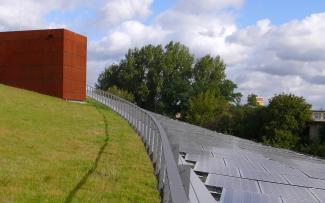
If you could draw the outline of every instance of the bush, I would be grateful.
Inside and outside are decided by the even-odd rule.
[[[309,154],[316,156],[323,157],[325,157],[325,144],[321,144],[319,140],[317,140],[315,141],[309,145],[301,147],[300,150],[301,152]]]
[[[192,123],[205,127],[208,124],[216,120],[223,112],[227,111],[228,107],[228,105],[227,101],[221,98],[217,97],[214,91],[209,90],[207,91],[199,94],[190,98],[189,103],[187,120]]]
[[[290,149],[294,149],[296,146],[299,140],[297,136],[293,135],[290,131],[282,130],[275,130],[274,135],[272,138],[263,137],[263,143],[277,147]]]
[[[120,89],[115,86],[113,86],[109,88],[108,87],[107,92],[108,92],[122,98],[131,102],[135,101],[134,100],[134,98],[133,94],[132,94],[125,90]]]
[[[270,99],[269,104],[264,114],[264,118],[265,122],[261,136],[262,137],[271,144],[280,147],[288,148],[291,149],[295,147],[291,145],[295,143],[298,148],[298,141],[303,141],[306,126],[306,122],[310,119],[311,113],[310,111],[311,105],[306,102],[304,98],[296,96],[292,94],[286,94],[282,93],[284,94],[276,95]],[[279,143],[283,140],[283,144]]]

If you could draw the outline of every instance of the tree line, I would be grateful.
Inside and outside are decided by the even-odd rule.
[[[311,105],[307,103],[303,97],[298,97],[292,94],[283,94],[276,95],[269,100],[269,105],[265,107],[257,105],[256,95],[252,94],[248,96],[246,104],[241,104],[242,94],[236,91],[237,85],[226,77],[226,65],[219,55],[215,57],[208,55],[198,58],[193,55],[186,46],[178,42],[170,42],[166,45],[149,45],[139,48],[130,49],[123,59],[117,64],[113,64],[108,67],[99,75],[96,87],[113,93],[135,103],[143,108],[174,118],[177,113],[181,120],[217,131],[265,143],[274,146],[297,150],[325,157],[325,145],[323,141],[319,140],[313,142],[309,140],[306,130],[306,124],[309,120],[311,115]]]

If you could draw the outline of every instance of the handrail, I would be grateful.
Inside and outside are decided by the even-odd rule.
[[[154,165],[158,181],[158,188],[161,193],[162,198],[162,202],[181,203],[186,203],[190,202],[184,188],[178,169],[176,161],[175,161],[171,147],[165,131],[155,117],[145,110],[128,101],[107,92],[87,86],[87,96],[94,99],[110,108],[129,122],[131,126],[135,129],[142,139],[145,145],[149,155]]]

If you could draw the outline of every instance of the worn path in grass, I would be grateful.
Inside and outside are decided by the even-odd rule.
[[[156,180],[153,174],[153,169],[141,140],[129,126],[127,122],[111,111],[91,101],[84,104],[69,103],[59,99],[9,87],[0,84],[0,202],[160,202],[159,195],[156,189]]]

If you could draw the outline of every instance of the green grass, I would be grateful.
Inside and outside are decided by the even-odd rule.
[[[156,181],[151,164],[141,140],[129,126],[127,122],[111,111],[89,100],[86,104],[71,103],[55,98],[6,86],[0,85],[0,203],[15,202],[123,202],[160,202],[159,194],[156,188]]]

